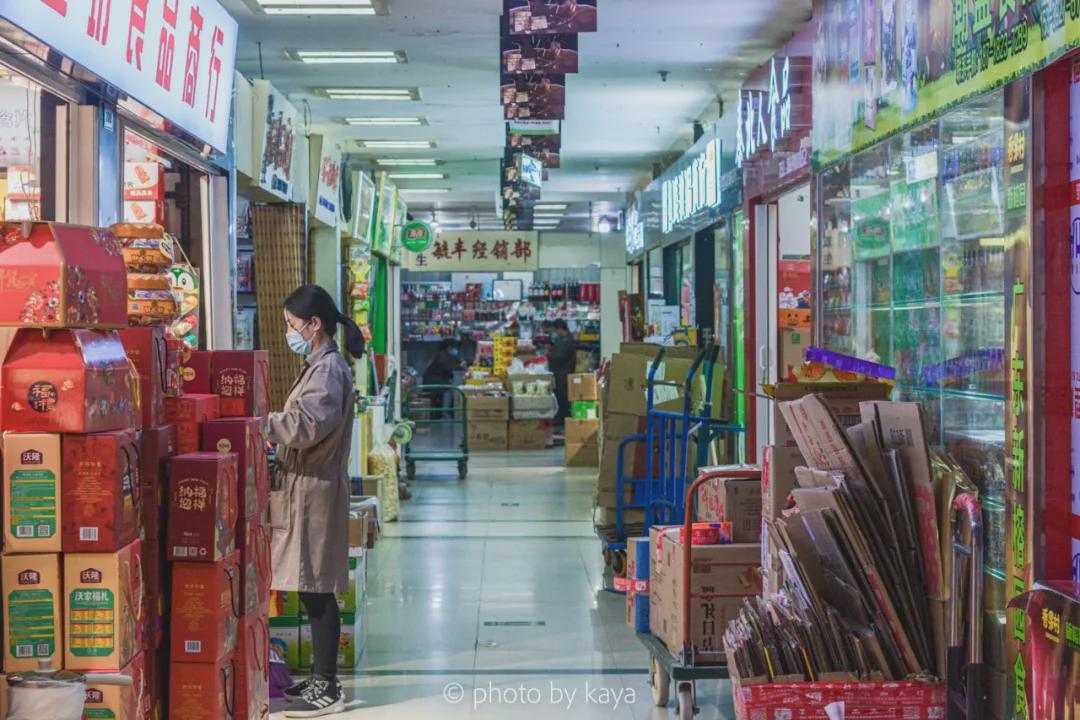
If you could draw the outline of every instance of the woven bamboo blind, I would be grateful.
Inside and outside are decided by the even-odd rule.
[[[257,266],[255,285],[257,300],[257,318],[261,348],[270,351],[270,387],[271,405],[274,410],[281,410],[303,362],[301,357],[289,349],[285,339],[285,328],[282,313],[282,303],[290,293],[306,281],[306,225],[303,205],[283,205],[257,205],[252,208],[253,228],[253,242]]]

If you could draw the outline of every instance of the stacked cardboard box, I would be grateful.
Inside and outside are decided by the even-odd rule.
[[[651,545],[649,537],[637,537],[628,539],[626,575],[627,580],[626,603],[626,617],[628,627],[639,633],[646,633],[650,632],[649,615],[650,593],[650,553]]]
[[[567,467],[597,467],[599,463],[600,439],[600,422],[595,411],[599,398],[599,391],[596,375],[591,373],[571,374],[568,379],[568,399],[572,407],[577,407],[578,411],[572,413],[572,417],[566,420],[565,429],[565,463]],[[587,407],[590,403],[594,409],[590,418]]]
[[[506,386],[511,395],[511,412],[508,427],[508,450],[541,450],[550,446],[553,427],[552,420],[556,417],[558,406],[554,393],[554,377],[549,374],[509,374],[506,379]]]
[[[43,660],[60,669],[128,674],[133,685],[103,693],[88,687],[88,712],[135,719],[148,717],[152,696],[145,670],[144,576],[141,570],[141,489],[138,431],[145,419],[139,403],[139,379],[114,330],[127,325],[126,269],[114,237],[106,231],[38,223],[9,229],[0,256],[0,268],[14,277],[36,277],[34,284],[10,283],[0,290],[0,324],[20,329],[4,333],[2,384],[4,551],[2,560],[3,670],[7,673],[35,670]],[[158,408],[149,404],[146,417],[154,418]],[[83,301],[73,300],[75,285]]]
[[[510,396],[501,391],[467,392],[466,406],[468,447],[470,451],[502,451],[507,449],[508,439],[508,424],[510,417]]]

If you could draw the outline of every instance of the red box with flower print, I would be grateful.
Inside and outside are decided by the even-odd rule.
[[[120,339],[140,378],[140,396],[144,427],[160,426],[164,423],[165,413],[165,401],[167,386],[166,371],[168,348],[166,337],[166,329],[162,327],[125,328],[119,332]]]
[[[269,355],[267,350],[255,351],[214,351],[211,357],[212,383],[212,391],[221,397],[221,417],[265,417],[269,410]]]
[[[63,328],[119,328],[127,326],[127,275],[119,244],[110,230],[55,223],[2,223],[0,230],[0,325]]]
[[[140,427],[139,380],[116,333],[81,329],[45,331],[20,327],[12,341],[0,372],[0,426],[12,432],[79,433],[103,432]]]

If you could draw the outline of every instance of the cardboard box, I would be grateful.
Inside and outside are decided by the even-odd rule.
[[[86,435],[65,435],[62,442],[63,454],[63,513],[62,532],[64,553],[113,553],[137,538],[141,517],[142,489],[139,464],[139,451],[136,433],[133,429]]]
[[[164,326],[124,328],[118,333],[128,357],[136,369],[140,382],[140,400],[142,412],[142,427],[150,427],[162,425],[165,421],[165,401],[167,386],[165,371],[168,352]]]
[[[592,444],[599,447],[600,431],[600,424],[598,420],[583,420],[567,419],[565,422],[565,441],[567,445],[573,444],[578,445]]]
[[[3,482],[4,534],[4,550],[8,553],[37,553],[58,552],[62,550],[62,526],[63,514],[61,497],[62,455],[61,436],[56,434],[15,433],[5,432],[3,436],[4,478]]]
[[[702,658],[723,654],[723,635],[730,620],[736,617],[742,607],[743,599],[761,593],[760,564],[760,545],[755,544],[692,545],[691,593],[703,595],[693,599],[689,639]],[[676,528],[653,528],[650,532],[652,563],[650,570],[650,631],[659,638],[674,652],[681,652],[683,642],[682,591],[683,548]]]
[[[646,537],[634,537],[627,540],[626,565],[627,590],[626,597],[628,627],[636,632],[643,633],[649,632],[650,574],[650,539]]]
[[[604,398],[605,412],[639,416],[644,416],[647,411],[646,389],[649,368],[655,356],[655,350],[652,354],[618,353],[612,355]],[[655,379],[659,381],[666,380],[682,383],[685,379],[693,361],[674,357],[665,352],[665,360]],[[659,409],[681,410],[683,405],[681,387],[661,386],[654,397],[655,407]]]
[[[141,495],[141,522],[145,538],[155,540],[163,539],[169,482],[168,462],[175,450],[173,428],[170,424],[143,429],[140,434],[140,478],[142,490]]]
[[[112,553],[64,553],[65,625],[65,670],[119,672],[142,650],[145,624],[142,618],[144,589],[144,578],[141,560],[141,542],[137,540]]]
[[[143,649],[151,653],[159,648],[163,642],[166,616],[165,607],[171,581],[164,555],[164,549],[159,541],[147,539],[141,542],[141,559],[144,591],[142,616],[144,621],[143,642]]]
[[[184,394],[178,397],[171,397],[166,399],[166,413],[167,421],[174,426],[176,451],[179,455],[198,451],[200,444],[201,424],[220,417],[219,404],[219,397],[215,395]]]
[[[146,655],[140,652],[118,673],[131,679],[131,684],[126,686],[104,684],[86,683],[85,704],[83,718],[89,719],[106,718],[113,720],[140,720],[151,717],[152,705],[151,679],[147,671]]]
[[[341,634],[337,657],[338,665],[340,669],[355,668],[361,656],[363,644],[362,625],[359,617],[353,614],[341,614]],[[313,648],[311,627],[307,618],[301,618],[300,625],[300,659],[301,667],[305,670],[311,667],[313,660]]]
[[[555,395],[513,395],[511,399],[511,419],[516,420],[549,420],[556,417],[558,410],[558,404]]]
[[[548,422],[541,420],[511,420],[508,424],[508,446],[510,450],[541,450],[546,449],[548,440]]]
[[[252,517],[269,507],[269,472],[263,438],[258,419],[250,418],[226,418],[208,421],[201,425],[201,449],[208,452],[233,453],[238,457],[238,483],[235,491],[238,513],[241,518]]]
[[[241,569],[240,588],[242,613],[246,616],[258,612],[259,608],[266,607],[270,603],[271,549],[271,529],[259,516],[252,516],[238,521],[237,549],[240,554]]]
[[[53,223],[6,223],[2,225],[3,241],[0,245],[0,270],[9,281],[0,286],[0,325],[64,328],[126,328],[128,319],[126,302],[127,272],[116,237],[109,230]]]
[[[270,645],[284,661],[290,669],[296,672],[301,672],[304,668],[300,661],[300,618],[296,615],[271,617],[269,621],[269,627]]]
[[[350,557],[348,561],[348,592],[337,594],[337,599],[340,613],[362,614],[366,597],[366,571],[367,567],[366,554],[358,557]]]
[[[467,416],[470,425],[475,422],[483,422],[508,421],[510,416],[510,396],[504,396],[492,397],[477,396],[467,398],[466,402]]]
[[[235,454],[206,453],[202,452],[175,456],[170,465],[170,497],[167,526],[168,559],[205,562],[219,562],[231,553],[235,546],[235,531],[237,515],[234,493],[237,480],[237,458]]]
[[[808,394],[817,393],[823,395],[827,405],[845,429],[861,422],[859,404],[864,401],[888,399],[890,388],[882,383],[782,383],[777,384],[773,398],[778,402],[796,400]],[[772,518],[778,517],[786,504],[789,494],[796,485],[795,467],[807,465],[781,412],[774,404],[773,415],[773,430],[774,444],[768,476],[763,478],[763,515]]]
[[[717,522],[728,521],[732,523],[732,540],[736,543],[750,543],[759,542],[761,535],[762,505],[762,481],[758,478],[719,478],[703,484],[699,492],[698,507],[698,519],[703,522]]]
[[[301,613],[301,606],[298,593],[287,591],[270,590],[270,615],[272,618],[279,617],[299,617]]]
[[[47,337],[39,330],[22,328],[15,335],[0,373],[2,384],[0,419],[5,430],[19,432],[91,433],[139,427],[142,418],[138,400],[138,377],[126,355],[123,345],[115,334],[86,330],[55,330]]]
[[[242,616],[239,582],[240,572],[239,552],[233,552],[220,562],[212,563],[173,562],[170,635],[170,658],[172,662],[212,663],[231,654],[236,647],[239,622]]]
[[[568,442],[565,446],[565,466],[568,468],[576,467],[595,468],[599,466],[599,446],[594,442],[582,444],[571,444]]]
[[[587,419],[591,420],[599,418],[599,402],[585,400],[583,401],[573,401],[571,404],[571,418],[576,419],[583,420]]]
[[[500,421],[469,421],[467,428],[467,444],[470,452],[498,451],[505,451],[508,446],[508,421],[502,420]]]
[[[808,329],[781,328],[780,362],[779,375],[787,381],[795,381],[794,371],[803,365],[806,350],[810,345],[811,333]]]
[[[255,615],[244,617],[241,625],[236,654],[236,683],[235,700],[236,704],[233,720],[261,720],[266,717],[269,711],[269,660],[270,640],[268,619]]]
[[[186,720],[218,720],[235,717],[233,713],[237,681],[235,677],[236,668],[234,654],[230,653],[220,659],[206,663],[182,662],[171,662],[168,675],[169,690],[168,717]]]
[[[214,351],[211,356],[212,392],[220,396],[220,417],[264,417],[268,414],[270,402],[269,377],[269,352],[264,350],[252,351]]]
[[[596,401],[599,399],[597,379],[596,375],[592,373],[579,373],[568,376],[568,398],[571,402],[578,401]]]
[[[0,558],[0,569],[2,576],[3,604],[3,667],[6,673],[37,671],[40,660],[49,660],[54,668],[62,666],[63,650],[61,618],[62,602],[60,556],[56,554],[36,554],[32,555],[6,555]]]
[[[187,360],[183,362],[180,371],[182,382],[183,394],[213,394],[212,359],[213,353],[209,351],[201,351],[197,350],[191,352]]]

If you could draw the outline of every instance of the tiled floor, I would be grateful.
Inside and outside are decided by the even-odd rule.
[[[604,590],[602,550],[589,522],[594,484],[589,471],[563,469],[560,452],[474,454],[467,481],[459,482],[448,467],[420,467],[413,500],[404,503],[401,521],[387,525],[370,564],[366,646],[355,676],[343,678],[351,709],[341,718],[510,720],[542,718],[638,720],[674,717],[671,709],[655,708],[647,681],[648,655],[625,622],[623,597]],[[712,680],[698,685],[699,719],[716,720],[733,717],[728,686]]]

